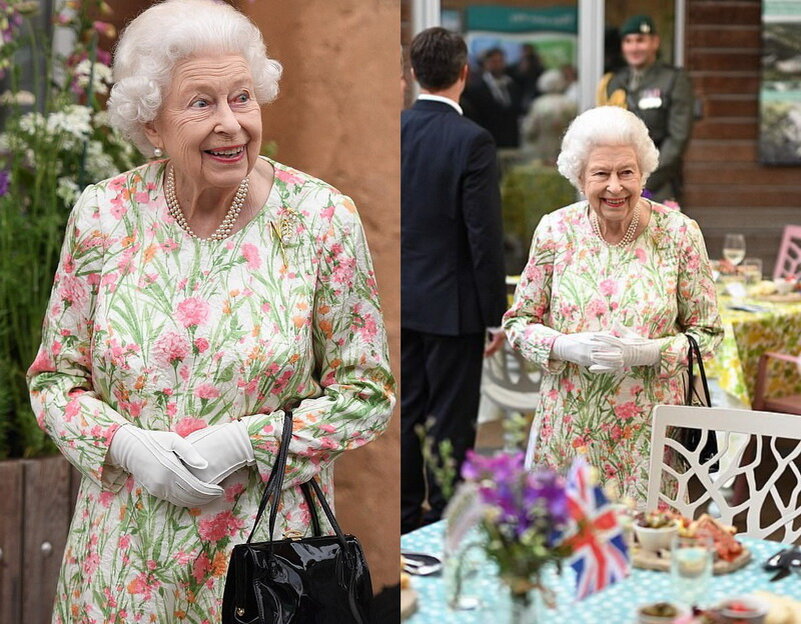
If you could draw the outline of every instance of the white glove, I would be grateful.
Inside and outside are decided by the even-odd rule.
[[[609,335],[598,335],[594,340],[603,345],[619,348],[622,353],[622,366],[628,367],[641,366],[652,366],[656,364],[660,361],[660,341],[638,337],[634,338],[630,337],[624,338],[620,338]],[[603,354],[598,357],[600,364],[608,366],[612,365]]]
[[[189,467],[192,474],[202,481],[217,484],[241,467],[255,465],[254,453],[245,421],[236,420],[227,423],[210,426],[193,432],[185,438],[199,454],[208,460],[208,464],[205,468]]]
[[[551,356],[556,359],[572,362],[584,367],[588,367],[591,372],[596,373],[612,372],[619,369],[622,365],[622,351],[619,347],[606,345],[596,341],[595,337],[606,335],[599,332],[582,332],[571,334],[564,334],[557,337],[552,346]]]
[[[174,432],[145,430],[133,425],[124,425],[118,429],[113,437],[108,453],[109,462],[122,468],[131,474],[152,495],[183,507],[199,507],[213,501],[223,494],[222,488],[199,480],[186,467],[203,467],[207,465],[206,460],[183,438]]]

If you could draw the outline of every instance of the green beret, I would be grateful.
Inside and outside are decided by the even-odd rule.
[[[646,34],[651,35],[656,34],[656,29],[653,21],[648,15],[639,15],[630,18],[620,27],[620,36],[624,37],[631,34]]]

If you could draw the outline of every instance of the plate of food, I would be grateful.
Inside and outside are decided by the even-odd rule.
[[[711,538],[715,551],[713,570],[714,575],[730,573],[745,566],[752,558],[751,552],[735,538],[736,531],[734,527],[725,525],[718,520],[706,514],[693,521],[672,512],[658,512],[668,514],[677,528],[674,534],[686,537],[705,536]],[[671,564],[670,547],[656,548],[647,548],[640,542],[634,545],[632,555],[632,563],[635,567],[668,572]],[[648,523],[654,523],[653,511],[641,521]],[[635,524],[635,533],[640,541],[641,537]]]

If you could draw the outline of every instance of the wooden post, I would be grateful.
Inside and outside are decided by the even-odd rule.
[[[22,566],[23,490],[23,467],[20,461],[2,461],[0,465],[0,534],[0,548],[2,552],[0,559],[0,622],[22,622],[20,597],[22,587],[21,570]]]
[[[22,617],[18,621],[28,624],[48,624],[51,620],[56,584],[69,528],[70,516],[70,465],[62,456],[23,461],[24,479],[24,496],[23,511],[24,517],[23,554],[25,581],[21,589]]]

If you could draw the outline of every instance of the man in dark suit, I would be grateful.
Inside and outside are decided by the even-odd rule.
[[[523,112],[521,105],[521,95],[519,87],[507,72],[505,52],[500,48],[492,48],[484,52],[482,59],[482,73],[471,79],[464,92],[463,102],[465,109],[465,115],[489,131],[499,148],[517,148],[520,143],[520,135],[518,119]]]
[[[439,519],[447,502],[439,486],[428,470],[428,510],[423,517],[426,483],[421,444],[414,427],[430,422],[428,433],[436,450],[442,440],[450,440],[458,471],[467,450],[474,445],[486,329],[499,326],[506,305],[500,201],[495,146],[490,133],[462,116],[458,101],[468,76],[466,44],[460,37],[442,28],[430,28],[417,35],[409,46],[412,70],[422,92],[412,108],[403,112],[401,141],[402,227],[402,532]],[[503,335],[499,330],[488,347],[490,352],[502,346]]]

